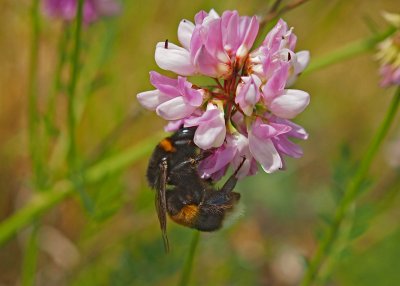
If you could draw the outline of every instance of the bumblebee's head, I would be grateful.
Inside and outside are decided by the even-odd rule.
[[[197,128],[197,126],[193,127],[189,127],[181,128],[170,137],[173,142],[177,142],[187,140],[192,140],[194,137],[195,132]]]

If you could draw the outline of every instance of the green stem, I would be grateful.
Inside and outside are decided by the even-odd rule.
[[[47,113],[48,121],[50,125],[51,129],[49,130],[53,131],[55,126],[55,119],[54,121],[55,113],[55,108],[57,96],[62,88],[62,72],[68,57],[68,52],[67,54],[69,40],[70,40],[71,33],[70,24],[64,23],[61,33],[60,38],[58,45],[58,60],[54,75],[54,77],[52,89],[48,99],[47,108]]]
[[[29,144],[29,150],[32,164],[33,178],[34,184],[33,188],[36,192],[38,188],[42,187],[45,181],[42,160],[41,148],[39,132],[39,122],[40,118],[38,110],[38,80],[37,76],[38,72],[39,52],[40,21],[39,12],[39,0],[35,0],[32,2],[31,13],[31,17],[32,37],[30,55],[29,75],[28,84],[28,122]],[[25,249],[22,267],[21,284],[24,285],[34,285],[36,269],[38,248],[37,247],[36,224],[34,224],[32,232],[27,236],[29,237]]]
[[[75,167],[76,147],[75,136],[75,100],[76,88],[79,74],[79,70],[81,43],[81,35],[83,15],[83,6],[84,0],[79,0],[76,20],[76,24],[74,38],[75,42],[72,57],[72,62],[70,82],[68,90],[68,136],[69,140],[68,159],[69,167],[73,170]]]
[[[74,183],[75,189],[81,198],[84,206],[87,211],[91,212],[93,208],[93,204],[90,198],[84,189],[85,181],[81,168],[77,165],[76,146],[76,94],[77,84],[80,72],[80,62],[81,40],[81,36],[83,17],[83,8],[84,0],[79,0],[78,2],[74,40],[74,45],[72,59],[70,82],[68,90],[68,106],[67,117],[68,123],[67,128],[69,141],[67,159],[71,179]]]
[[[332,223],[328,229],[325,236],[319,245],[306,273],[301,285],[312,285],[316,280],[322,265],[325,261],[331,250],[332,246],[335,242],[341,227],[342,223],[346,216],[352,204],[357,198],[361,186],[364,181],[372,161],[389,129],[393,121],[400,102],[400,88],[398,88],[389,107],[388,112],[369,147],[365,155],[361,161],[353,178],[349,184],[340,203],[336,209]]]
[[[37,192],[26,206],[20,209],[14,214],[0,224],[0,247],[11,238],[19,231],[48,210],[62,201],[67,197],[74,193],[75,186],[70,180],[64,179],[54,184],[51,190],[44,192]],[[99,181],[107,175],[114,174],[122,170],[146,156],[150,154],[156,143],[164,136],[159,133],[130,148],[100,162],[87,170],[84,174],[86,184],[93,184]]]
[[[24,251],[24,257],[23,261],[21,285],[26,286],[35,285],[35,277],[37,265],[38,247],[37,234],[38,236],[39,223],[34,221],[31,231],[29,232],[28,239],[26,247]]]
[[[40,149],[38,134],[38,129],[39,117],[37,104],[38,88],[37,75],[39,52],[39,36],[40,32],[39,11],[39,0],[34,0],[32,5],[31,12],[32,33],[32,37],[30,53],[29,78],[28,81],[28,122],[29,144],[29,148],[34,176],[35,186],[40,184],[39,180],[42,178],[42,166],[39,153]]]
[[[378,43],[396,31],[392,28],[383,33],[364,39],[352,42],[337,50],[329,53],[329,54],[324,56],[318,57],[314,60],[311,60],[310,64],[302,74],[306,74],[314,72],[318,70],[334,64],[348,59],[360,54],[367,52],[376,48],[377,43]]]
[[[384,212],[392,206],[396,201],[396,199],[400,192],[400,172],[397,172],[397,174],[396,178],[389,186],[385,188],[386,190],[384,196],[380,199],[375,208],[374,215],[374,216],[378,216],[380,214]]]
[[[192,271],[194,258],[196,253],[196,251],[199,241],[200,236],[200,232],[198,231],[194,231],[189,251],[182,273],[181,280],[180,278],[179,286],[184,286],[189,285],[190,276]]]
[[[115,33],[114,21],[113,23],[107,23],[106,30],[106,35],[101,37],[101,41],[96,43],[97,49],[90,50],[85,59],[85,64],[80,73],[80,77],[83,81],[82,88],[82,94],[75,100],[74,107],[74,119],[77,124],[81,119],[89,97],[93,91],[94,82],[95,82],[98,76],[98,72],[107,59],[109,49]],[[62,130],[61,131],[55,144],[49,160],[49,168],[55,170],[59,170],[60,168],[66,161],[68,156],[68,152],[69,138],[67,133]]]

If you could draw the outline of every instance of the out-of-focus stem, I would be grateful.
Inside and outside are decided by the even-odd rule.
[[[303,75],[311,73],[326,67],[348,59],[360,54],[370,51],[375,49],[377,43],[378,43],[393,33],[395,30],[392,28],[383,33],[375,35],[371,37],[364,39],[352,42],[341,48],[329,53],[329,54],[312,59],[309,65],[303,73]]]
[[[21,286],[28,286],[35,285],[35,280],[37,264],[37,258],[39,250],[38,247],[38,234],[39,224],[38,222],[34,222],[31,228],[32,228],[29,234],[25,248],[24,253],[23,265],[22,269]]]
[[[58,60],[55,72],[54,73],[54,77],[52,89],[48,99],[47,112],[48,119],[53,128],[55,125],[54,120],[55,112],[55,107],[57,96],[60,91],[62,87],[62,72],[64,68],[67,59],[68,53],[67,54],[69,40],[70,40],[71,29],[69,24],[65,23],[64,24],[60,35],[60,39],[58,45]]]
[[[275,1],[271,7],[271,10],[270,8],[269,13],[275,13],[279,7],[282,1],[283,0],[275,0]]]
[[[84,0],[78,0],[78,6],[74,38],[74,47],[72,57],[72,61],[71,74],[70,81],[68,89],[68,134],[69,141],[68,152],[68,161],[71,172],[75,167],[76,153],[75,130],[75,100],[76,88],[78,80],[79,74],[80,53],[81,47],[81,35],[83,16],[83,6]]]
[[[97,72],[106,60],[109,48],[113,40],[115,27],[113,23],[107,23],[107,32],[105,36],[101,38],[101,41],[96,43],[97,49],[92,50],[89,46],[90,53],[86,54],[91,57],[85,59],[85,65],[80,72],[80,77],[83,82],[82,87],[82,94],[75,100],[74,109],[75,120],[76,124],[81,120],[88,98],[93,91],[93,84],[96,79]],[[61,131],[55,144],[50,156],[49,163],[50,169],[57,170],[66,162],[68,154],[68,146],[69,142],[68,133],[63,130],[59,130]]]
[[[39,51],[40,20],[39,17],[39,0],[35,0],[32,2],[31,13],[31,19],[32,35],[30,55],[29,75],[28,82],[28,121],[29,143],[29,150],[30,154],[34,185],[35,190],[44,183],[43,167],[41,155],[38,123],[39,125],[38,99],[38,81],[37,77],[38,73]],[[32,285],[35,278],[37,255],[36,234],[34,225],[34,231],[31,232],[28,237],[27,250],[24,254],[22,269],[22,285]]]
[[[310,0],[295,0],[290,3],[286,4],[285,6],[278,10],[279,5],[281,1],[276,1],[271,10],[264,16],[260,22],[260,30],[261,30],[271,21],[276,18],[293,9],[294,9]]]
[[[20,209],[14,214],[5,220],[0,225],[0,246],[10,239],[15,234],[49,209],[62,201],[67,197],[74,193],[74,184],[69,180],[66,179],[56,182],[51,189],[45,192],[36,192],[26,206]],[[163,133],[159,133],[145,140],[140,143],[109,158],[103,160],[88,169],[84,174],[86,184],[92,184],[98,182],[106,176],[114,174],[133,164],[145,156],[149,155],[153,149],[155,144],[165,135]]]
[[[39,9],[39,0],[34,0],[32,4],[31,12],[32,36],[30,54],[29,74],[28,83],[28,122],[29,144],[29,148],[35,185],[39,185],[40,178],[42,178],[42,166],[40,156],[40,152],[38,133],[39,116],[37,103],[38,90],[37,75],[39,51],[39,41],[40,27],[38,11]]]
[[[90,211],[93,207],[91,200],[84,189],[84,178],[77,161],[76,146],[76,109],[75,111],[76,103],[76,94],[77,84],[80,72],[81,33],[83,18],[83,8],[84,0],[79,0],[78,3],[76,21],[74,39],[74,45],[71,64],[71,71],[70,82],[68,90],[68,101],[67,120],[68,142],[68,147],[67,160],[71,178],[75,185],[75,189],[79,194],[86,209]]]
[[[183,286],[190,285],[189,283],[190,277],[192,271],[194,258],[196,253],[196,251],[199,241],[200,236],[200,232],[198,231],[194,231],[189,251],[184,267],[182,271],[182,275],[179,284],[179,286]]]
[[[317,278],[321,267],[329,255],[339,233],[343,221],[346,217],[352,203],[354,203],[358,196],[362,184],[366,176],[373,159],[377,152],[393,121],[400,102],[400,88],[398,88],[394,96],[384,119],[382,123],[360,163],[353,178],[350,182],[344,194],[335,211],[332,224],[329,227],[324,237],[320,243],[310,263],[301,285],[313,285]]]

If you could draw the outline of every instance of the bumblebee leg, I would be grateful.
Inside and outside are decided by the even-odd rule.
[[[231,192],[235,187],[238,180],[236,177],[236,176],[243,165],[246,159],[244,156],[243,159],[239,166],[238,167],[235,171],[228,179],[223,186],[220,191],[227,192]]]
[[[167,211],[166,196],[167,173],[168,166],[166,158],[163,158],[159,165],[160,171],[160,176],[157,187],[156,191],[156,195],[155,202],[158,219],[159,221],[163,239],[165,251],[169,253],[169,243],[166,230],[167,225],[166,212]]]
[[[195,165],[196,167],[198,163],[211,155],[212,153],[208,151],[206,151],[199,154],[195,157],[194,158],[190,158],[184,161],[173,167],[170,171],[170,173],[174,173],[178,172],[183,169],[190,167],[193,168]]]

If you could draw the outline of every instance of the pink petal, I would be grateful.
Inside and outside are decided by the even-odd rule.
[[[245,116],[239,112],[236,112],[231,118],[232,122],[234,122],[236,128],[240,133],[246,135],[247,137],[247,129],[245,120]]]
[[[253,135],[262,138],[267,139],[289,132],[292,128],[288,126],[283,124],[274,123],[272,122],[268,124],[262,122],[261,118],[257,118],[255,122],[253,123],[252,127],[252,131]]]
[[[208,26],[210,22],[214,20],[215,19],[216,19],[220,18],[219,14],[213,9],[211,9],[207,16],[204,18],[202,23],[204,26]]]
[[[270,110],[276,115],[283,118],[288,119],[292,119],[304,110],[307,106],[309,104],[310,98],[308,93],[304,91],[300,90],[289,89],[284,91],[282,95],[276,97],[269,105]]]
[[[255,174],[258,168],[249,148],[249,142],[247,137],[239,133],[236,133],[231,136],[227,136],[227,145],[234,146],[237,150],[236,154],[234,158],[231,163],[234,171],[236,171],[242,162],[244,157],[245,160],[237,175],[237,179],[241,179],[247,176]],[[254,163],[257,166],[254,169]]]
[[[259,25],[257,18],[255,16],[251,18],[251,21],[245,32],[245,33],[242,44],[241,45],[238,49],[236,53],[236,56],[240,58],[244,58],[248,53],[252,46],[258,33]]]
[[[254,157],[261,165],[264,171],[268,173],[271,173],[281,168],[282,166],[282,161],[280,156],[270,139],[265,140],[257,137],[258,136],[253,136],[252,132],[249,132],[249,147],[251,152]]]
[[[242,77],[243,82],[239,84],[237,88],[235,102],[239,104],[245,114],[249,116],[252,114],[254,106],[260,99],[260,95],[259,86],[261,85],[261,81],[256,75],[252,75],[248,77]]]
[[[274,144],[279,152],[287,155],[294,158],[299,158],[303,156],[303,152],[300,146],[292,142],[285,136],[280,136],[278,137],[273,139]]]
[[[216,9],[210,9],[209,15],[207,16],[215,18],[220,18],[219,14],[214,10]]]
[[[254,106],[259,100],[260,98],[260,87],[262,83],[258,76],[254,76],[256,75],[251,75],[251,90],[246,98],[246,101],[250,104]]]
[[[249,116],[252,114],[253,110],[253,106],[250,105],[246,102],[245,97],[249,91],[250,87],[251,86],[244,83],[240,83],[238,86],[237,90],[236,94],[237,93],[235,100],[236,103],[239,104],[240,107],[247,116]]]
[[[156,113],[163,118],[167,120],[176,120],[184,118],[192,114],[196,108],[192,106],[185,101],[183,97],[179,96],[169,100],[159,105],[156,110]]]
[[[207,124],[203,124],[198,127],[195,133],[194,139],[194,143],[202,149],[205,150],[218,147],[222,145],[225,139],[226,134],[226,130],[225,123],[223,118],[219,117],[212,121]]]
[[[287,36],[287,48],[288,48],[293,51],[295,48],[297,40],[297,36],[292,32],[292,30],[291,28],[289,36]]]
[[[85,1],[83,5],[83,19],[86,24],[92,23],[98,19],[100,15],[98,10],[94,3],[90,1]]]
[[[223,45],[222,40],[222,35],[221,24],[222,20],[219,18],[210,22],[207,33],[207,39],[205,43],[205,46],[209,54],[211,55],[220,62],[229,62],[230,58],[226,55]]]
[[[297,57],[297,62],[295,66],[295,74],[298,74],[302,72],[307,66],[310,60],[310,52],[308,51],[301,51],[296,53]]]
[[[155,87],[163,93],[170,96],[171,97],[175,97],[180,95],[180,92],[177,87],[179,82],[175,79],[170,78],[159,73],[151,70],[150,75],[150,81],[154,87]]]
[[[200,72],[201,73],[208,76],[218,78],[220,73],[219,70],[219,64],[220,64],[216,58],[208,52],[204,45],[199,49],[194,61]]]
[[[162,93],[158,90],[150,90],[152,91],[147,91],[137,94],[137,98],[141,105],[150,110],[156,110],[157,107],[161,104],[171,99],[171,97]]]
[[[222,112],[217,107],[210,103],[209,103],[205,112],[199,117],[189,118],[185,120],[185,127],[198,126],[194,137],[194,141],[196,145],[205,150],[214,147],[218,147],[222,145],[225,139],[226,135],[226,130],[224,117]]]
[[[220,111],[216,108],[214,109],[210,109],[208,108],[206,112],[205,112],[201,115],[202,116],[189,118],[185,120],[185,127],[188,127],[197,126],[203,123],[205,123],[212,120],[220,115]],[[211,105],[213,104],[208,104]]]
[[[272,120],[277,123],[283,124],[288,126],[292,129],[287,133],[288,136],[304,140],[308,139],[308,134],[305,129],[301,126],[292,122],[292,121],[285,119],[279,118],[274,116],[271,120],[272,122]]]
[[[180,92],[180,93],[190,105],[195,106],[197,107],[201,105],[203,100],[203,95],[204,91],[200,90],[192,89],[192,84],[185,79],[187,78],[182,77],[178,77],[178,84]]]
[[[191,22],[185,19],[181,21],[178,28],[178,37],[179,41],[186,50],[190,50],[190,43],[195,25]]]
[[[197,25],[201,25],[203,21],[208,15],[208,13],[203,10],[199,11],[195,16],[195,24]]]
[[[167,132],[174,132],[180,129],[183,125],[183,119],[179,119],[181,120],[169,121],[168,121],[167,125],[164,126],[164,130]]]
[[[288,78],[289,63],[284,63],[272,76],[267,82],[264,86],[262,90],[264,99],[268,102],[272,100],[277,96],[282,93],[283,90],[286,84],[287,76]]]
[[[120,3],[117,2],[113,0],[99,0],[101,1],[96,1],[96,7],[100,14],[104,16],[111,16],[116,15],[120,13],[122,9]]]
[[[224,50],[228,52],[228,53],[233,52],[235,52],[239,44],[239,16],[237,12],[238,11],[225,11],[222,15],[221,19],[222,21],[221,29],[222,29],[223,46]]]
[[[190,50],[190,56],[193,63],[195,63],[195,59],[200,49],[203,45],[204,39],[203,39],[205,34],[206,34],[203,30],[205,29],[204,28],[200,26],[196,26],[192,34],[191,40],[190,43],[190,47],[189,52]]]
[[[155,55],[155,59],[157,64],[160,68],[174,72],[178,74],[186,76],[193,75],[196,73],[196,69],[192,64],[190,59],[190,55],[189,51],[183,48],[168,42],[167,49],[165,42],[159,42],[156,47]]]
[[[201,161],[199,165],[199,171],[202,173],[202,177],[206,177],[206,178],[210,177],[215,173],[226,167],[232,160],[235,154],[235,148],[223,145],[222,146],[215,150],[212,155],[205,160]]]
[[[280,18],[278,22],[277,23],[273,28],[267,35],[264,41],[263,42],[263,46],[266,46],[272,52],[276,52],[281,46],[282,37],[286,34],[287,30],[287,26],[286,22],[281,19]]]

